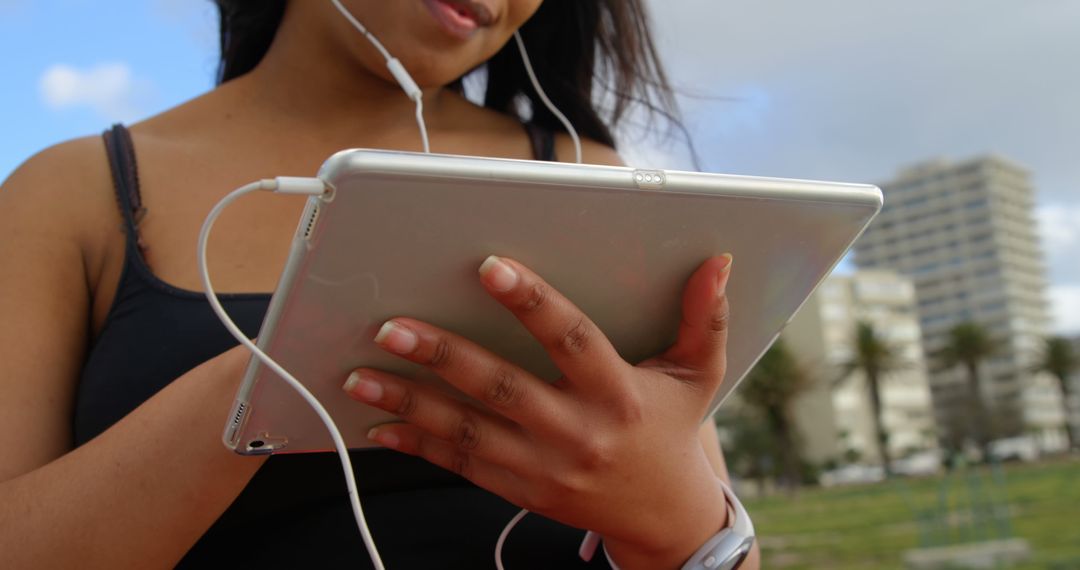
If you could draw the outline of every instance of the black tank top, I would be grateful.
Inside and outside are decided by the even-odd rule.
[[[144,259],[137,226],[143,214],[134,150],[128,131],[118,124],[103,135],[127,237],[125,259],[116,295],[101,331],[90,348],[78,387],[73,424],[75,443],[80,446],[113,425],[174,379],[237,344],[216,318],[202,293],[179,289],[154,276]],[[371,568],[354,522],[338,458],[330,453],[271,456],[229,508],[185,556],[180,567],[220,567],[230,563],[252,568],[283,567]],[[388,569],[490,568],[496,539],[517,508],[457,476],[424,461],[387,450],[353,451],[352,459],[370,528]],[[510,535],[503,554],[508,568],[515,570],[533,568],[606,568],[602,555],[585,565],[575,554],[584,532],[530,514]],[[222,303],[245,333],[254,337],[269,303],[270,294],[221,294]],[[554,159],[553,133],[531,126],[526,127],[537,159]]]

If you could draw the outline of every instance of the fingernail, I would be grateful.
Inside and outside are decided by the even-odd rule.
[[[367,435],[368,439],[388,448],[393,449],[399,448],[400,441],[398,437],[391,432],[384,432],[378,428],[372,428]]]
[[[720,256],[723,259],[718,278],[717,289],[717,296],[725,294],[728,281],[730,276],[731,268],[733,264],[733,256],[729,253],[725,253]]]
[[[479,268],[479,272],[482,277],[494,291],[503,293],[509,291],[515,287],[519,281],[519,277],[516,271],[509,265],[496,256],[490,255]]]
[[[415,350],[418,344],[418,337],[415,332],[402,325],[392,321],[387,321],[382,326],[375,337],[375,342],[393,352],[400,354],[408,354]]]
[[[348,378],[344,386],[345,391],[354,395],[358,398],[370,402],[377,402],[382,398],[384,391],[382,385],[368,378],[362,376],[357,372],[353,372]]]

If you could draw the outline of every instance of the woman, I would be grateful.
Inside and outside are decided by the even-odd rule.
[[[215,90],[136,125],[57,145],[29,159],[5,182],[0,197],[0,362],[0,440],[6,453],[0,464],[0,566],[143,567],[220,564],[365,567],[367,557],[353,527],[335,457],[324,454],[257,459],[235,456],[220,445],[220,431],[248,356],[223,331],[201,295],[194,254],[197,231],[207,212],[226,192],[251,180],[276,175],[309,175],[332,153],[347,146],[420,150],[411,103],[391,80],[381,56],[325,1],[250,2],[218,0],[222,15],[222,82]],[[463,410],[416,389],[406,380],[366,370],[345,387],[358,401],[398,413],[404,421],[371,434],[390,450],[355,453],[354,459],[373,535],[389,568],[489,567],[494,537],[520,506],[546,516],[528,517],[507,542],[507,568],[573,567],[582,527],[602,534],[608,554],[623,568],[676,568],[727,522],[726,506],[715,476],[726,476],[713,430],[695,425],[723,376],[728,258],[708,259],[687,284],[680,339],[666,354],[635,367],[620,360],[594,325],[527,268],[509,259],[486,264],[478,283],[523,320],[538,339],[548,344],[567,377],[555,388],[538,382],[466,341],[412,318],[395,319],[380,342],[385,349],[433,367],[464,390],[479,390],[480,370],[501,370],[514,397],[463,422]],[[407,68],[424,91],[425,114],[434,152],[545,159],[572,156],[567,137],[551,135],[551,115],[539,108],[527,130],[515,113],[519,93],[529,94],[509,37],[520,27],[550,95],[584,135],[584,161],[619,165],[610,129],[592,103],[594,61],[608,65],[618,94],[613,122],[633,97],[667,93],[637,1],[523,0],[353,0],[345,4]],[[227,306],[249,334],[255,334],[269,295],[279,274],[303,199],[260,195],[225,212],[216,226],[210,270]],[[459,78],[488,61],[487,106],[478,107],[461,96]],[[432,359],[438,346],[453,358]]]

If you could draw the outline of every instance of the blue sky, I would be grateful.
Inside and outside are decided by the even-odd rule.
[[[31,154],[47,146],[72,137],[98,133],[115,120],[135,120],[164,109],[207,90],[212,85],[215,53],[212,4],[208,1],[161,0],[92,2],[88,0],[0,0],[0,51],[3,55],[2,74],[4,87],[0,91],[0,121],[9,135],[0,139],[0,176],[5,176]],[[69,98],[50,106],[41,85],[49,71],[63,71],[64,66],[86,76],[86,83],[97,83],[100,93],[95,95],[91,85],[74,85]]]
[[[1038,191],[1036,216],[1040,220],[1058,331],[1080,333],[1080,81],[1080,2],[1073,0],[917,0],[881,4],[859,0],[677,0],[648,0],[656,17],[656,33],[673,78],[684,90],[709,97],[684,99],[685,112],[707,171],[880,183],[906,164],[936,157],[960,160],[986,152],[998,152],[1030,168]],[[210,0],[161,0],[93,2],[89,0],[0,0],[0,120],[7,136],[0,138],[0,179],[37,150],[69,138],[99,133],[113,121],[134,122],[211,89],[216,61],[216,15]],[[671,144],[645,140],[626,145],[628,159],[663,167],[686,166],[686,153]]]

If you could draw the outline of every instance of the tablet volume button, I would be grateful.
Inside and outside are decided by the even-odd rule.
[[[664,188],[665,182],[665,173],[661,170],[633,170],[633,179],[635,184],[639,189],[648,190],[660,190]]]

